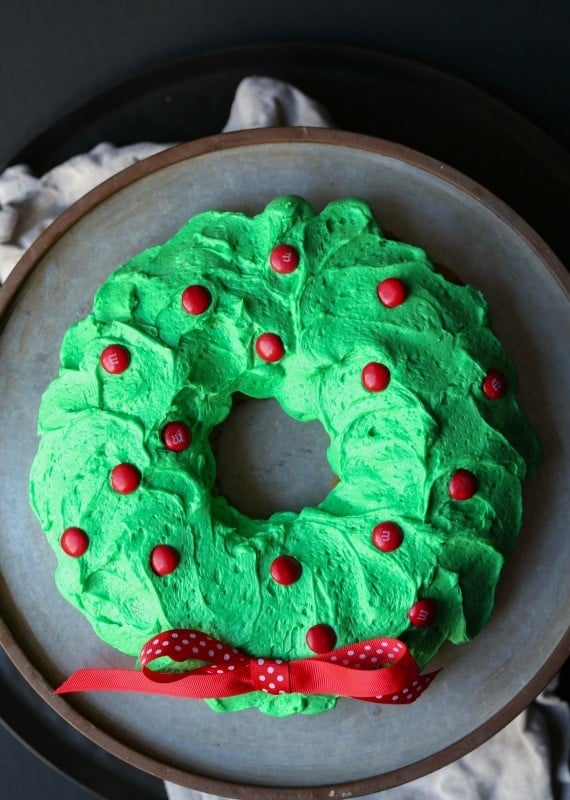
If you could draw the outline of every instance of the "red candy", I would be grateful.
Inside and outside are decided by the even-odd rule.
[[[150,561],[152,570],[159,576],[163,576],[172,573],[178,566],[180,558],[177,550],[168,545],[157,545],[152,551]]]
[[[377,288],[379,299],[386,307],[391,308],[398,306],[406,300],[407,296],[407,291],[406,287],[402,281],[396,278],[389,278],[382,281]]]
[[[464,469],[458,469],[453,475],[449,483],[449,494],[453,499],[462,501],[469,499],[474,495],[478,488],[478,481],[474,474]]]
[[[109,345],[100,353],[100,362],[104,370],[111,374],[119,374],[124,372],[128,367],[130,363],[130,353],[126,348],[120,345]]]
[[[490,370],[487,374],[482,386],[484,394],[490,399],[499,399],[503,397],[508,388],[508,383],[506,377],[500,372],[496,370]]]
[[[301,565],[294,557],[284,555],[276,558],[272,563],[270,567],[270,572],[271,576],[278,584],[285,585],[290,585],[294,583],[300,578],[302,571]]]
[[[270,264],[274,271],[281,274],[287,274],[292,272],[298,267],[299,261],[299,252],[292,246],[283,244],[276,247],[271,251],[270,258]]]
[[[306,641],[309,648],[314,652],[319,654],[328,652],[334,648],[337,640],[336,634],[332,627],[326,624],[317,624],[309,629],[306,635]]]
[[[280,360],[284,354],[284,346],[280,337],[273,333],[264,333],[257,338],[255,345],[256,351],[260,358],[267,362],[275,362]]]
[[[167,424],[162,430],[162,439],[167,449],[177,452],[187,449],[191,443],[192,437],[190,430],[183,422],[175,421]]]
[[[426,598],[418,600],[409,610],[408,615],[410,622],[416,627],[426,627],[432,624],[435,619],[437,612],[437,606],[435,602]]]
[[[361,380],[363,385],[368,391],[377,392],[385,390],[389,384],[390,378],[390,370],[384,365],[377,362],[369,362],[363,369],[361,375]]]
[[[185,289],[182,295],[182,304],[186,312],[192,315],[198,315],[203,313],[209,308],[212,299],[209,290],[205,287],[201,285],[191,285]]]
[[[403,540],[403,532],[399,525],[393,522],[387,521],[375,526],[372,532],[372,539],[375,546],[380,550],[384,552],[389,552],[398,548],[401,544]]]
[[[87,534],[83,530],[76,527],[70,527],[65,530],[61,536],[60,543],[63,551],[68,555],[75,558],[84,554],[88,548],[89,544],[89,540]]]
[[[121,494],[128,494],[134,492],[140,484],[141,479],[141,475],[138,469],[133,465],[126,463],[122,463],[113,468],[111,472],[111,485],[113,490]]]

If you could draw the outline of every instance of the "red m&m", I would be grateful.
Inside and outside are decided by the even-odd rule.
[[[79,557],[87,551],[89,544],[89,540],[87,534],[82,529],[75,527],[70,527],[64,531],[60,539],[60,544],[64,552],[68,555],[75,558]]]
[[[139,487],[141,480],[141,474],[135,466],[128,463],[122,463],[113,468],[111,472],[111,485],[114,491],[121,494],[129,494],[133,492]]]
[[[255,348],[257,353],[262,360],[272,363],[280,360],[284,354],[284,346],[282,340],[277,334],[271,333],[264,333],[258,337],[255,344]]]
[[[435,619],[437,612],[437,606],[435,602],[426,598],[421,598],[409,610],[408,615],[410,622],[416,627],[426,627],[432,624]]]
[[[508,388],[508,383],[506,378],[502,373],[497,370],[490,370],[487,374],[483,382],[482,388],[485,395],[490,399],[499,399],[503,397]]]
[[[126,348],[120,345],[109,345],[100,353],[100,362],[104,370],[111,374],[121,374],[127,369],[130,363],[130,353]]]
[[[278,557],[271,563],[270,570],[271,576],[276,583],[283,585],[290,585],[294,583],[300,578],[302,571],[301,564],[294,557],[283,555]]]
[[[456,500],[462,501],[470,499],[476,492],[478,488],[478,482],[476,476],[468,470],[462,469],[458,469],[453,475],[449,483],[448,489],[451,497]]]
[[[361,375],[361,380],[363,385],[368,391],[377,392],[385,390],[390,382],[390,370],[384,365],[377,362],[369,362],[363,369]]]
[[[152,551],[150,561],[152,570],[158,575],[163,576],[172,573],[178,566],[180,559],[178,551],[174,548],[168,545],[157,545]]]
[[[283,244],[274,248],[271,252],[269,261],[273,270],[281,274],[287,274],[292,272],[299,266],[299,253],[295,248],[289,245]]]
[[[162,430],[162,439],[167,449],[177,452],[187,449],[191,443],[192,439],[191,433],[189,429],[183,422],[173,421],[164,426]]]
[[[306,635],[306,641],[309,648],[314,652],[319,654],[328,652],[334,648],[337,640],[336,634],[332,627],[323,623],[314,626],[309,629]]]
[[[183,307],[188,314],[195,315],[199,315],[203,313],[209,308],[212,299],[209,291],[205,286],[199,285],[191,285],[184,290],[181,298]]]
[[[403,532],[399,525],[393,522],[386,521],[375,526],[372,532],[372,539],[375,546],[380,550],[384,552],[390,552],[398,548],[401,544],[403,540]]]
[[[382,281],[377,288],[378,296],[383,305],[389,308],[397,307],[405,301],[407,297],[407,290],[405,284],[397,278],[389,278]]]

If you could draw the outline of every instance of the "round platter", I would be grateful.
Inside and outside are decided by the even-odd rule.
[[[354,134],[301,128],[252,131],[208,138],[173,148],[130,168],[91,192],[55,222],[26,254],[0,293],[0,371],[2,387],[0,538],[2,642],[17,667],[52,708],[102,747],[146,772],[204,791],[230,796],[319,798],[365,794],[412,779],[450,762],[488,738],[526,706],[561,666],[569,647],[570,553],[565,532],[569,504],[565,487],[570,445],[569,407],[564,400],[570,390],[570,369],[565,344],[570,339],[567,274],[545,244],[510,210],[481,187],[442,164],[400,146]],[[357,195],[370,202],[384,228],[421,247],[488,296],[495,329],[520,369],[520,403],[538,433],[545,452],[542,469],[526,486],[525,525],[503,574],[493,618],[470,645],[444,648],[434,663],[445,670],[424,697],[410,707],[373,706],[344,699],[328,714],[275,720],[253,711],[216,715],[203,703],[134,695],[101,694],[55,697],[51,689],[80,666],[132,666],[132,661],[99,642],[84,619],[59,597],[53,582],[55,560],[27,504],[28,471],[37,445],[35,423],[41,393],[57,371],[60,340],[70,324],[89,313],[95,289],[117,266],[142,249],[167,239],[194,213],[215,207],[254,213],[279,194],[301,194],[319,208],[338,196]]]

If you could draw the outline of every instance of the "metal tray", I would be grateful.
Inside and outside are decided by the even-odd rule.
[[[565,396],[570,389],[570,370],[564,342],[568,341],[568,276],[544,242],[498,199],[441,163],[386,142],[329,130],[274,129],[219,136],[174,148],[138,164],[94,190],[58,219],[22,260],[0,296],[5,325],[0,339],[0,365],[3,383],[0,482],[4,491],[0,509],[2,584],[2,641],[20,670],[53,708],[97,743],[128,762],[159,777],[221,795],[282,798],[365,794],[411,779],[449,762],[486,739],[526,706],[561,666],[569,646],[570,586],[567,580],[570,556],[565,528],[569,506],[565,486],[570,430]],[[132,663],[97,640],[84,620],[59,597],[52,583],[53,555],[38,531],[26,501],[27,471],[36,446],[34,423],[40,394],[57,369],[59,341],[70,323],[88,312],[95,289],[115,266],[142,248],[167,238],[192,214],[212,206],[256,212],[274,195],[298,192],[319,206],[338,196],[359,195],[370,202],[385,227],[424,249],[488,295],[497,331],[521,369],[521,400],[546,449],[543,469],[528,485],[526,520],[521,539],[504,572],[493,620],[471,644],[443,650],[437,660],[446,670],[423,700],[405,711],[341,701],[335,711],[313,718],[271,720],[254,711],[219,717],[204,705],[152,697],[98,695],[63,699],[52,695],[52,687],[75,668],[86,664],[123,665]]]

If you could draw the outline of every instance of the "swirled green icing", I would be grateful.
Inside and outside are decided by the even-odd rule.
[[[307,629],[321,622],[333,626],[340,645],[380,635],[403,638],[422,667],[446,640],[463,643],[475,635],[489,617],[502,562],[521,526],[521,481],[538,460],[538,445],[516,405],[514,366],[489,328],[487,305],[478,290],[442,278],[421,249],[384,238],[367,204],[354,198],[332,202],[319,215],[300,197],[277,198],[257,217],[213,210],[194,217],[166,244],[146,251],[117,270],[97,292],[92,314],[68,330],[61,350],[61,373],[44,394],[39,420],[41,442],[31,475],[31,503],[59,560],[56,579],[60,592],[86,616],[104,642],[135,656],[145,641],[160,631],[175,627],[199,628],[255,656],[292,659],[312,655],[305,640]],[[212,493],[216,470],[208,434],[227,417],[236,391],[257,398],[273,397],[297,421],[320,420],[330,437],[329,463],[340,482],[318,507],[274,514],[269,520],[250,520]],[[209,703],[220,711],[255,705],[268,714],[317,713],[335,705],[335,698],[255,694]],[[110,489],[109,470],[121,461],[136,464],[142,475],[141,487],[127,496]],[[375,548],[370,535],[374,525],[387,519],[398,523],[404,532],[403,545],[388,554]],[[183,420],[192,428],[192,447],[173,453],[162,444],[161,429],[171,420]],[[452,500],[447,489],[450,477],[459,466],[475,473],[480,488],[469,501]],[[131,366],[121,375],[107,375],[98,362],[104,346],[119,343],[130,350]],[[169,544],[181,554],[178,569],[162,577],[153,573],[148,560],[156,544]],[[185,312],[180,301],[185,287],[204,284],[213,296],[209,310],[195,317]],[[286,553],[302,564],[301,579],[286,587],[270,577],[271,561]],[[301,254],[298,269],[278,275],[269,265],[270,250],[282,242],[294,246]],[[362,367],[373,360],[387,365],[392,379],[384,392],[368,392],[361,383]],[[378,299],[377,284],[386,277],[398,277],[409,288],[406,302],[388,309]],[[267,331],[280,335],[286,353],[278,363],[264,363],[255,352],[255,338]],[[89,549],[80,558],[70,558],[60,547],[61,532],[74,525],[89,533]],[[424,629],[411,626],[407,612],[420,596],[437,602],[436,622]],[[490,367],[506,374],[511,388],[501,400],[489,400],[480,389]]]

